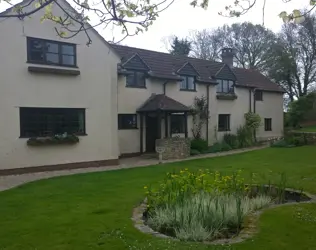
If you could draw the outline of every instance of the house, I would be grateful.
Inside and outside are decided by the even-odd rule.
[[[155,150],[155,139],[176,136],[191,137],[193,124],[189,111],[195,97],[207,97],[210,119],[202,130],[202,136],[211,144],[220,139],[227,132],[235,133],[238,127],[244,123],[244,114],[250,111],[258,113],[263,118],[263,125],[256,134],[259,139],[281,136],[283,127],[283,91],[278,86],[256,71],[234,68],[232,64],[233,52],[229,47],[222,50],[223,62],[214,62],[118,45],[110,45],[92,28],[87,31],[92,41],[90,46],[86,46],[87,38],[84,32],[66,40],[56,36],[55,25],[48,21],[40,22],[43,12],[39,11],[30,18],[1,20],[0,24],[1,40],[0,56],[3,60],[0,69],[1,80],[0,89],[0,110],[3,118],[0,124],[0,174],[7,174],[46,170],[118,164],[118,157],[130,156]],[[75,133],[80,139],[79,144],[67,145],[33,147],[26,144],[29,137],[44,137],[65,133]],[[60,7],[53,5],[54,13],[64,14]],[[72,8],[65,0],[58,1],[65,8]]]

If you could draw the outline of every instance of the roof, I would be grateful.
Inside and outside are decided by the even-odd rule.
[[[179,79],[177,72],[189,65],[197,72],[197,79],[199,82],[210,83],[216,83],[214,79],[218,78],[236,80],[236,86],[251,88],[256,88],[268,91],[285,92],[279,86],[260,73],[259,71],[247,69],[237,68],[230,69],[229,66],[221,62],[206,60],[183,56],[178,56],[167,53],[159,52],[121,45],[111,44],[111,45],[121,57],[122,64],[129,60],[137,54],[150,69],[149,76],[169,79]]]
[[[154,94],[136,111],[140,112],[144,112],[163,111],[170,111],[185,112],[190,110],[190,108],[179,102],[163,94]]]

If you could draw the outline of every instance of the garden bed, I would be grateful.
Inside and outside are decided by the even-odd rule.
[[[133,218],[136,227],[143,232],[162,237],[166,237],[186,241],[197,241],[215,244],[232,243],[239,242],[252,236],[256,231],[256,222],[258,217],[263,209],[299,202],[309,202],[313,200],[313,196],[300,191],[285,188],[284,176],[282,175],[279,185],[267,185],[245,184],[238,173],[231,176],[223,176],[216,172],[215,174],[206,172],[192,173],[184,171],[178,175],[174,174],[169,174],[158,190],[149,190],[145,186],[147,197],[144,202],[134,210]],[[215,178],[212,180],[207,178],[209,177]]]

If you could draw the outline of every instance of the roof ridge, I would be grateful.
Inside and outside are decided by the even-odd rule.
[[[175,57],[176,58],[183,59],[187,58],[192,59],[198,61],[208,62],[212,63],[221,64],[225,65],[225,63],[211,60],[202,59],[189,56],[175,55],[169,54],[171,53],[164,52],[153,50],[152,50],[141,48],[126,45],[114,44],[110,43],[111,46],[116,47],[122,47],[134,49],[150,52],[153,52],[159,54],[163,54]]]

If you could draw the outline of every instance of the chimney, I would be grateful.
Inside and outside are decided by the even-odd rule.
[[[223,48],[222,51],[221,55],[222,59],[222,62],[226,64],[231,68],[233,68],[233,62],[234,54],[234,50],[231,48]]]

